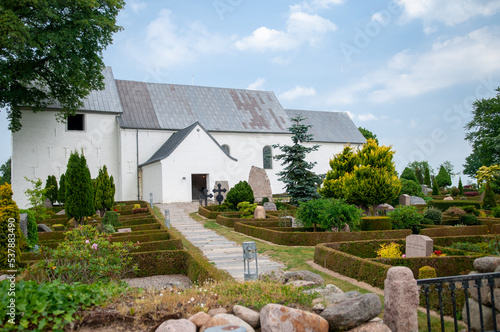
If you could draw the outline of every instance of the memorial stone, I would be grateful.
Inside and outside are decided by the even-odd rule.
[[[405,194],[399,196],[399,204],[403,206],[407,206],[411,204],[411,197],[409,195]]]
[[[267,211],[277,211],[277,208],[275,203],[269,202],[267,202],[263,204],[264,209]]]
[[[430,257],[433,252],[433,241],[430,237],[422,235],[410,235],[406,237],[406,248],[405,253],[407,258],[414,257]]]
[[[253,165],[250,171],[249,178],[248,182],[252,189],[254,194],[255,202],[258,203],[262,202],[263,198],[266,197],[271,201],[272,199],[272,195],[271,184],[266,172],[264,169],[254,166]]]
[[[20,216],[20,228],[26,238],[28,238],[28,214],[26,213],[21,213]]]
[[[121,233],[132,232],[131,228],[124,228],[116,230],[119,232],[117,233]]]
[[[410,196],[410,205],[425,205],[427,204],[424,199],[418,196]]]

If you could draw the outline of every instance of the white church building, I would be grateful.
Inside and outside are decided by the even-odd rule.
[[[151,193],[154,201],[164,203],[190,201],[197,198],[204,188],[212,189],[216,181],[228,181],[230,188],[242,180],[247,180],[252,165],[265,169],[274,194],[285,192],[276,174],[283,169],[273,156],[282,152],[273,144],[292,145],[291,136],[288,131],[292,118],[299,114],[306,118],[304,123],[312,126],[309,131],[315,139],[310,145],[317,144],[321,147],[307,156],[309,160],[318,162],[313,172],[320,174],[328,172],[330,159],[342,150],[346,143],[358,148],[366,141],[347,113],[283,109],[274,92],[116,80],[110,67],[105,69],[105,90],[92,92],[83,102],[83,107],[64,123],[57,122],[55,116],[59,109],[57,104],[37,114],[28,109],[22,111],[22,129],[12,134],[12,186],[15,200],[22,209],[28,205],[24,191],[31,186],[25,178],[46,180],[48,175],[55,175],[58,180],[65,170],[71,151],[83,151],[93,178],[97,177],[99,168],[106,165],[116,184],[116,200],[149,199]]]

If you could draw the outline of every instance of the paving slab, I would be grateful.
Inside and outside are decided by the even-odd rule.
[[[237,280],[243,281],[244,277],[243,254],[242,246],[221,236],[212,230],[205,228],[201,222],[197,222],[189,216],[189,213],[197,211],[198,207],[198,203],[180,203],[156,204],[164,214],[165,209],[169,209],[170,213],[170,225],[175,228],[189,241],[195,246],[200,249],[210,262],[214,263],[217,268],[222,269],[226,271]],[[259,272],[271,270],[276,270],[286,268],[283,264],[269,260],[268,256],[262,255],[258,255],[258,268]],[[251,261],[251,271],[255,270],[255,262]]]

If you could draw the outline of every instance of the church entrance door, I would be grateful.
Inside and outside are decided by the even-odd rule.
[[[196,200],[196,202],[199,198],[199,195],[203,193],[204,189],[208,188],[207,187],[207,179],[208,175],[206,174],[192,174],[191,176],[192,190],[192,200]]]

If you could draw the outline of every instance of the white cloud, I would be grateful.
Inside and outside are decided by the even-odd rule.
[[[236,48],[243,51],[247,50],[268,51],[287,51],[298,48],[303,44],[308,43],[315,46],[324,36],[328,32],[334,31],[338,28],[333,22],[318,15],[310,14],[300,11],[291,11],[286,24],[286,29],[282,31],[265,27],[261,27],[253,31],[251,35],[238,40],[235,44]]]
[[[294,5],[290,6],[291,10],[296,11],[305,11],[314,12],[321,9],[326,9],[330,7],[332,5],[338,5],[342,4],[345,0],[312,0],[308,1],[305,1],[301,3]]]
[[[204,25],[198,22],[187,23],[186,26],[179,27],[175,22],[175,18],[170,10],[164,9],[159,12],[157,18],[148,25],[145,39],[141,42],[133,41],[129,41],[128,46],[128,52],[139,61],[159,70],[189,63],[204,55],[220,53],[229,48],[229,39],[208,32]]]
[[[133,1],[129,3],[129,4],[132,10],[136,13],[137,13],[143,10],[147,7],[147,3],[143,2],[142,2]]]
[[[371,121],[378,120],[378,118],[374,115],[371,113],[367,113],[365,114],[358,114],[356,118],[360,121],[364,122],[367,121]]]
[[[424,22],[424,31],[427,33],[434,31],[436,29],[432,25],[433,22],[439,22],[449,26],[453,26],[467,21],[477,16],[489,16],[493,15],[500,10],[500,2],[497,0],[484,1],[486,0],[469,0],[465,1],[451,0],[396,0],[396,3],[403,8],[403,14],[400,19],[404,23],[414,19],[422,19]]]
[[[249,90],[261,90],[263,85],[264,85],[265,81],[266,81],[265,78],[258,78],[255,82],[251,83],[247,88]]]
[[[400,98],[418,96],[434,90],[445,88],[466,82],[474,81],[500,71],[500,33],[499,29],[482,28],[463,36],[435,43],[429,51],[422,53],[411,53],[408,49],[396,54],[388,61],[385,68],[378,69],[367,74],[356,83],[332,93],[329,102],[334,105],[353,103],[358,100],[374,102],[386,102]]]
[[[279,96],[279,99],[284,99],[289,100],[307,96],[313,96],[317,93],[313,87],[308,87],[296,86],[296,87],[290,90],[283,93]]]

